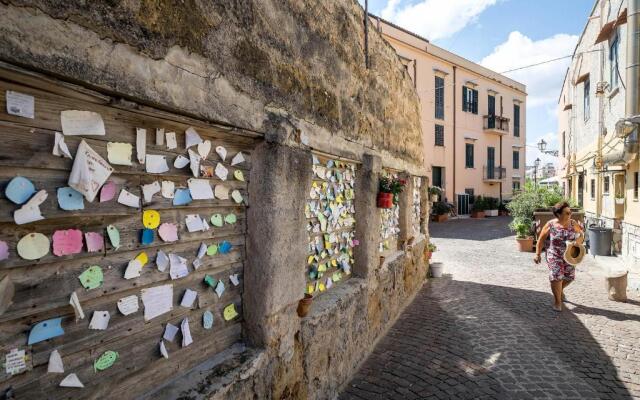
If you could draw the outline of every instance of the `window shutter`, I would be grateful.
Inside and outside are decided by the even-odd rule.
[[[467,89],[464,85],[462,88],[462,110],[464,111],[468,111],[467,106]]]
[[[478,114],[478,93],[477,89],[472,91],[473,95],[473,110],[472,110],[474,114]]]

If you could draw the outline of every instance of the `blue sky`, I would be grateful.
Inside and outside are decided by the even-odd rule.
[[[571,54],[584,27],[595,0],[373,0],[369,0],[369,11],[423,36],[439,46],[492,69],[501,72]],[[533,146],[542,138],[550,143],[549,148],[558,149],[556,112],[557,100],[570,58],[534,67],[505,74],[527,85],[527,145],[527,165],[539,156],[544,162],[556,161],[553,157],[540,154]]]

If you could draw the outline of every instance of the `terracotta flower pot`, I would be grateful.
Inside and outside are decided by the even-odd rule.
[[[432,221],[435,222],[443,222],[447,220],[448,218],[449,217],[445,214],[441,214],[443,215],[432,215]]]
[[[305,294],[304,298],[300,300],[297,308],[297,312],[298,316],[302,318],[306,316],[308,314],[310,307],[312,303],[313,297],[311,294]]]
[[[485,214],[484,211],[472,211],[471,216],[473,218],[485,218]]]
[[[525,238],[516,238],[518,245],[519,251],[522,252],[532,252],[533,250],[533,237],[529,237]]]
[[[394,194],[390,193],[379,192],[377,196],[377,207],[380,208],[389,209],[393,207],[393,195]]]

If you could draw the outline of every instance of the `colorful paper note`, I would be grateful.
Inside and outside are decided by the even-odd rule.
[[[239,181],[244,181],[244,175],[242,170],[235,170],[234,173],[234,178]]]
[[[52,237],[53,243],[53,254],[57,256],[63,256],[73,254],[77,254],[81,252],[83,247],[83,235],[82,231],[75,229],[70,229],[68,230],[61,230],[55,231]]]
[[[213,315],[210,310],[206,310],[203,314],[203,327],[208,330],[212,328],[213,324]]]
[[[232,303],[230,304],[224,308],[223,313],[224,318],[226,321],[230,321],[238,316],[238,314],[235,308],[235,304]]]
[[[61,325],[62,318],[55,318],[39,322],[32,327],[30,331],[27,344],[30,345],[46,340],[63,335],[64,331]]]
[[[173,284],[158,286],[141,290],[141,299],[144,306],[144,318],[146,322],[154,318],[172,310],[173,306]]]
[[[212,256],[218,253],[218,248],[217,244],[212,244],[207,247],[207,254],[208,256]]]
[[[232,248],[232,247],[231,243],[227,241],[223,241],[223,242],[219,244],[218,248],[221,254],[225,254],[230,252]]]
[[[152,229],[145,228],[140,231],[140,243],[143,245],[148,245],[154,242],[154,230]]]
[[[7,185],[5,189],[5,196],[14,203],[20,205],[24,204],[36,191],[35,187],[31,181],[21,176],[17,176],[12,179]]]
[[[120,234],[118,230],[115,226],[111,225],[107,225],[107,233],[112,246],[114,249],[118,249],[120,246]]]
[[[9,258],[9,250],[8,245],[5,241],[1,241],[0,239],[0,262]]]
[[[120,355],[116,352],[110,350],[103,353],[99,358],[95,360],[94,365],[94,372],[106,370],[111,367],[116,362]]]
[[[66,110],[61,112],[60,117],[63,134],[68,136],[75,135],[89,136],[92,135],[105,136],[105,127],[101,115],[96,112],[76,110]]]
[[[157,228],[160,224],[160,215],[158,211],[154,210],[144,210],[142,220],[144,228],[153,229]]]
[[[20,257],[27,260],[34,260],[39,259],[47,255],[49,252],[50,241],[46,236],[40,233],[30,233],[21,238],[17,245],[17,251]]]
[[[88,252],[99,252],[103,251],[104,247],[104,239],[102,234],[97,232],[86,232],[85,235],[85,240]]]
[[[159,174],[160,173],[164,173],[169,171],[169,165],[168,167],[166,156],[160,155],[154,155],[146,154],[146,172]]]
[[[146,253],[147,252],[140,252],[135,258],[135,260],[138,260],[142,265],[143,266],[147,264],[148,262],[148,257]]]
[[[166,242],[174,242],[178,240],[178,228],[176,224],[170,223],[162,223],[158,229],[158,233],[161,239]]]
[[[103,274],[102,269],[98,266],[91,266],[80,275],[79,279],[83,287],[89,290],[97,288],[101,286],[103,282]]]
[[[82,139],[77,151],[72,169],[68,181],[68,185],[84,195],[86,199],[90,202],[94,200],[99,190],[106,181],[113,171],[113,168],[96,152]]]
[[[234,201],[238,204],[242,203],[243,199],[243,197],[239,191],[237,190],[233,190],[231,196]]]
[[[222,227],[224,224],[223,218],[221,214],[213,214],[210,220],[213,226],[220,227]]]
[[[228,224],[232,225],[236,223],[237,221],[237,217],[235,214],[231,213],[225,216],[224,221]]]
[[[190,190],[185,188],[177,188],[174,195],[173,205],[176,206],[188,205],[192,202],[192,198],[190,192]]]
[[[92,318],[89,325],[89,329],[96,330],[106,330],[110,319],[110,315],[108,311],[94,311]]]
[[[117,165],[131,166],[132,164],[131,159],[133,146],[129,143],[109,142],[107,144],[107,151],[108,159],[109,163]]]
[[[70,187],[57,188],[57,195],[58,203],[61,209],[69,211],[78,210],[84,209],[84,199],[82,194],[74,189]]]
[[[100,191],[100,202],[106,202],[112,200],[115,196],[115,195],[117,188],[115,182],[108,180],[103,186]]]

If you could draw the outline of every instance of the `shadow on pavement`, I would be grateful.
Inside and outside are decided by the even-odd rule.
[[[512,217],[491,217],[482,219],[473,219],[469,218],[448,220],[442,223],[429,223],[429,233],[432,238],[445,238],[484,241],[493,240],[513,236],[513,233],[509,230],[508,225]]]
[[[458,281],[446,277],[429,281],[382,340],[340,396],[341,399],[401,398],[476,399],[523,399],[542,398],[565,399],[632,399],[631,395],[620,380],[611,359],[572,311],[555,312],[550,309],[551,295],[544,292]],[[579,306],[576,312],[599,313],[615,320],[626,317],[620,313]]]

